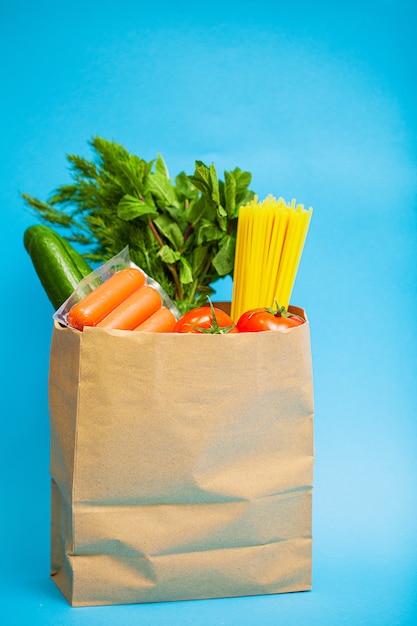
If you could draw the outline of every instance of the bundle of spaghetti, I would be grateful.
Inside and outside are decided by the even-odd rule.
[[[239,210],[234,268],[233,290],[231,310],[232,319],[236,322],[242,313],[254,308],[272,307],[277,303],[281,306],[288,307],[312,214],[312,208],[306,209],[294,200],[288,205],[283,198],[276,199],[271,195],[259,203],[257,197]]]

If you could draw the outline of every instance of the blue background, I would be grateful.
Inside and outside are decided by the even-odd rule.
[[[414,1],[289,2],[268,0],[211,2],[47,1],[3,1],[0,8],[1,100],[0,192],[2,216],[2,378],[0,615],[7,625],[127,624],[166,625],[406,625],[417,620],[417,531],[416,300],[417,116],[416,103],[417,11]],[[238,166],[253,173],[252,188],[262,197],[270,193],[313,206],[314,214],[291,302],[307,309],[311,324],[315,387],[314,591],[275,596],[131,606],[71,609],[49,579],[49,500],[47,378],[52,311],[21,242],[25,228],[34,222],[19,194],[24,191],[43,199],[69,177],[65,155],[71,153],[91,157],[87,143],[93,135],[115,140],[146,160],[162,153],[173,176],[182,170],[192,173],[195,159],[214,162],[219,172]],[[232,285],[226,280],[219,285],[218,299],[230,299]]]

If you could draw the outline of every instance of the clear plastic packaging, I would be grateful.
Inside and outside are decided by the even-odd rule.
[[[57,310],[53,315],[53,319],[63,326],[71,327],[68,321],[68,314],[71,308],[99,285],[108,279],[119,270],[130,267],[133,267],[142,271],[145,276],[147,284],[155,289],[160,295],[162,299],[163,305],[171,311],[176,319],[180,318],[180,313],[175,305],[162,288],[160,284],[149,276],[139,267],[131,261],[128,245],[122,251],[94,270],[79,283],[76,289],[71,295]]]

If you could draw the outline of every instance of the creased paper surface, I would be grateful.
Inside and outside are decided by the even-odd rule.
[[[311,498],[313,479],[313,395],[309,327],[307,323],[289,332],[246,333],[229,335],[157,334],[85,329],[83,333],[54,326],[51,351],[50,391],[52,501],[52,577],[73,606],[177,600],[297,591],[311,589]]]

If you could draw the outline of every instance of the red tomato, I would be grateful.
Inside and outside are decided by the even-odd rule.
[[[304,323],[304,319],[289,313],[282,315],[270,309],[252,309],[242,314],[237,323],[237,327],[240,332],[257,332],[271,330],[282,330],[294,327]]]
[[[239,332],[231,317],[221,310],[215,307],[211,308],[207,306],[203,306],[191,310],[184,314],[177,322],[173,332],[186,333],[226,334],[230,332],[233,333]]]

